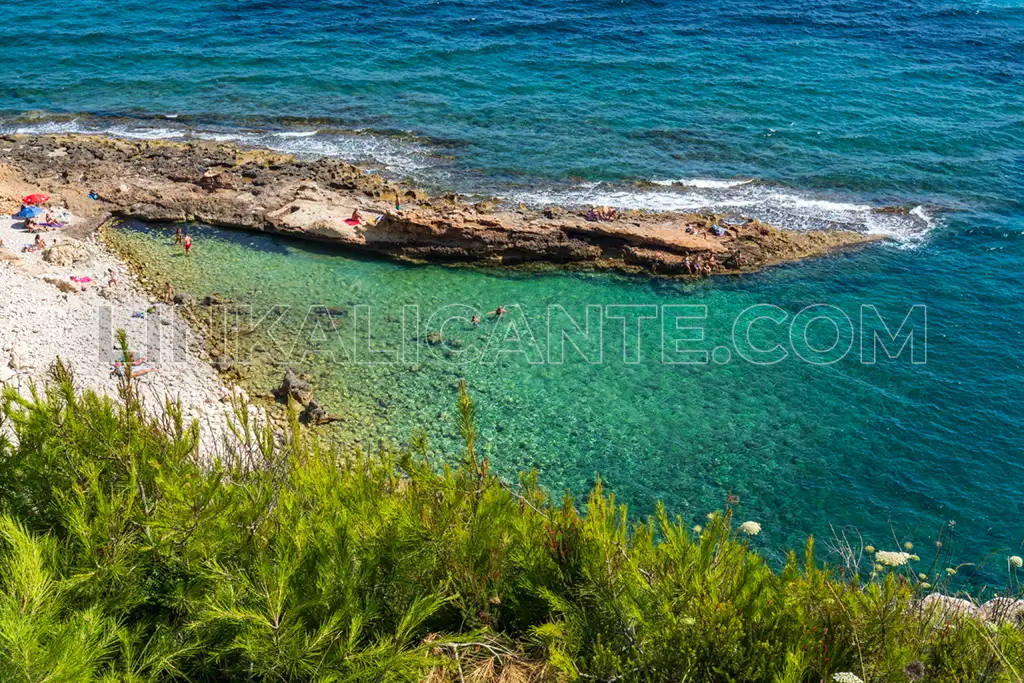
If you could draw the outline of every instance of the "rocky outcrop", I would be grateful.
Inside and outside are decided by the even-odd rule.
[[[316,425],[326,420],[328,417],[327,413],[322,406],[319,405],[316,400],[310,400],[300,415],[300,420],[307,425]]]
[[[584,211],[555,206],[536,211],[521,207],[507,208],[495,199],[468,205],[457,197],[429,198],[421,189],[405,187],[337,159],[304,160],[263,150],[249,150],[227,143],[124,140],[78,135],[15,136],[0,137],[0,179],[11,177],[6,194],[0,181],[0,199],[11,199],[25,186],[43,188],[77,215],[98,219],[105,214],[149,221],[197,221],[219,226],[275,233],[322,241],[411,261],[477,262],[496,265],[518,265],[541,262],[592,268],[609,268],[674,276],[695,274],[686,259],[715,257],[712,273],[734,273],[806,258],[881,238],[844,230],[800,231],[779,229],[754,220],[724,226],[722,215],[627,211],[612,221],[591,222]],[[369,220],[361,224],[349,224],[355,209]],[[90,191],[99,194],[99,202],[88,198]],[[404,208],[395,210],[396,197]]]
[[[278,388],[272,392],[277,399],[286,402],[290,398],[303,405],[309,404],[313,399],[313,391],[311,386],[308,381],[303,379],[295,370],[288,368]]]
[[[54,265],[62,267],[68,267],[87,260],[90,255],[85,246],[76,241],[66,240],[55,244],[43,252],[42,256],[43,260]]]
[[[939,593],[933,593],[926,596],[918,603],[918,607],[924,615],[945,622],[964,617],[974,618],[994,624],[1009,623],[1024,628],[1024,600],[1005,597],[993,598],[979,605],[963,598],[957,598]]]

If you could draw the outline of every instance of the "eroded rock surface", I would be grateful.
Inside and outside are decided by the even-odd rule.
[[[335,158],[306,160],[263,150],[244,149],[229,143],[126,140],[80,135],[10,136],[0,137],[0,197],[10,203],[28,189],[43,189],[76,214],[98,222],[108,215],[151,221],[197,221],[219,226],[276,233],[327,242],[407,260],[477,262],[506,266],[542,262],[686,276],[695,269],[697,256],[703,266],[713,257],[712,273],[733,273],[814,256],[874,240],[880,237],[840,229],[805,232],[782,229],[753,220],[738,225],[722,223],[723,216],[688,213],[624,212],[614,221],[590,222],[584,211],[560,207],[503,209],[497,200],[467,204],[456,197],[430,198],[420,189],[402,186]],[[370,220],[360,225],[348,224],[355,209]],[[88,198],[90,191],[99,195],[99,201]]]

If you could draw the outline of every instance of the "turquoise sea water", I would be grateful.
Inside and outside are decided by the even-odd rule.
[[[740,515],[763,522],[759,545],[772,554],[800,544],[807,533],[828,534],[829,524],[857,526],[876,546],[894,545],[890,529],[921,547],[952,519],[964,561],[1022,548],[1022,322],[1024,318],[1024,8],[1017,2],[792,3],[540,2],[518,7],[498,2],[271,3],[70,1],[52,13],[18,0],[5,6],[12,30],[0,52],[0,129],[7,131],[93,130],[134,137],[229,139],[307,154],[337,154],[446,191],[496,193],[512,201],[598,203],[651,208],[710,208],[758,216],[793,229],[836,224],[892,236],[889,244],[742,278],[684,284],[591,274],[515,274],[396,265],[288,242],[197,227],[197,259],[174,259],[165,235],[143,228],[125,235],[182,289],[224,292],[256,306],[327,304],[349,312],[340,329],[356,326],[356,305],[374,306],[374,338],[394,346],[410,337],[400,326],[401,307],[522,305],[530,330],[544,329],[547,306],[558,304],[580,319],[585,305],[707,305],[705,351],[727,344],[736,314],[754,304],[777,305],[792,315],[813,303],[837,305],[858,324],[860,307],[870,303],[897,324],[915,304],[928,307],[927,363],[914,366],[907,356],[866,365],[851,356],[821,367],[791,357],[771,367],[742,362],[674,367],[644,357],[636,366],[621,361],[621,322],[605,319],[605,363],[528,364],[522,357],[454,368],[441,357],[381,367],[311,361],[327,406],[353,415],[339,430],[405,440],[413,426],[425,426],[440,446],[451,441],[452,382],[465,375],[480,400],[481,427],[496,464],[508,472],[535,465],[549,486],[583,491],[597,472],[638,512],[650,512],[656,499],[696,523],[731,491],[740,496]],[[485,344],[497,323],[445,329],[465,347]],[[641,349],[660,353],[660,320],[642,329]],[[783,328],[760,323],[753,339],[771,347]],[[830,327],[820,322],[811,327],[812,342],[828,346]]]

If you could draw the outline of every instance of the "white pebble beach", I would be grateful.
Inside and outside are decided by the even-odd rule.
[[[65,244],[79,256],[73,265],[58,265],[43,258],[44,252],[22,252],[35,239],[20,220],[2,216],[0,220],[0,298],[0,384],[12,386],[27,396],[33,383],[41,390],[57,357],[72,369],[79,389],[90,389],[116,398],[118,378],[111,372],[118,357],[116,330],[125,329],[132,353],[145,359],[147,368],[154,368],[136,379],[149,412],[161,411],[166,398],[180,401],[186,418],[200,420],[200,451],[206,454],[220,453],[228,435],[227,420],[231,411],[230,392],[243,390],[226,386],[208,363],[203,361],[202,342],[170,305],[153,302],[115,255],[91,237],[78,241],[57,230],[41,233],[48,247]],[[92,278],[84,289],[70,278]],[[108,270],[112,269],[117,283],[110,286]]]

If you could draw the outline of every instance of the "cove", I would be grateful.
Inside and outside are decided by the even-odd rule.
[[[969,243],[953,228],[909,256],[904,249],[884,245],[739,278],[680,281],[586,273],[538,273],[400,264],[275,237],[189,225],[197,247],[190,259],[175,250],[168,227],[130,224],[113,231],[109,239],[144,263],[147,273],[199,298],[215,291],[260,311],[287,306],[280,328],[304,340],[301,370],[309,374],[319,401],[345,420],[327,428],[332,438],[371,450],[383,441],[406,444],[415,430],[425,429],[436,457],[458,458],[459,435],[454,418],[457,382],[465,377],[475,400],[482,448],[502,475],[533,469],[551,491],[584,493],[599,477],[637,514],[651,514],[659,500],[690,524],[699,524],[731,494],[739,497],[739,516],[760,522],[764,531],[753,541],[776,562],[811,535],[827,539],[834,528],[854,528],[871,544],[913,541],[924,560],[940,528],[955,520],[954,540],[964,561],[980,561],[985,553],[1017,544],[1022,533],[1016,485],[1021,472],[1011,440],[1019,404],[1003,381],[1017,364],[1010,349],[984,341],[1012,335],[1012,316],[974,317],[976,298],[1003,312],[1014,305],[991,273],[969,299],[944,274],[971,263]],[[624,362],[621,321],[607,320],[601,346],[606,362],[594,363],[571,350],[561,363],[531,363],[523,354],[501,353],[490,363],[451,363],[460,350],[486,346],[499,322],[487,316],[477,328],[467,321],[450,321],[437,344],[422,319],[418,336],[403,319],[403,310],[437,311],[453,304],[484,312],[515,304],[531,329],[547,330],[547,311],[560,306],[583,322],[587,304],[608,307],[703,307],[702,339],[687,339],[687,347],[711,354],[708,364],[661,363],[662,321],[638,326],[639,362]],[[818,303],[854,314],[866,305],[876,307],[893,334],[915,304],[928,306],[927,362],[915,364],[907,352],[892,360],[880,350],[871,364],[854,352],[831,364],[805,363],[794,354],[774,364],[713,360],[742,311],[769,304],[792,315]],[[391,363],[337,363],[331,354],[341,347],[309,313],[310,307],[331,306],[344,333],[361,305],[372,310],[374,348],[415,348],[419,356]],[[256,391],[268,392],[285,366],[262,361],[257,352],[249,381]],[[762,322],[750,326],[752,347],[768,350],[779,342],[779,326]],[[807,342],[815,349],[827,349],[836,336],[831,324],[807,324]],[[924,277],[903,277],[909,267]]]

